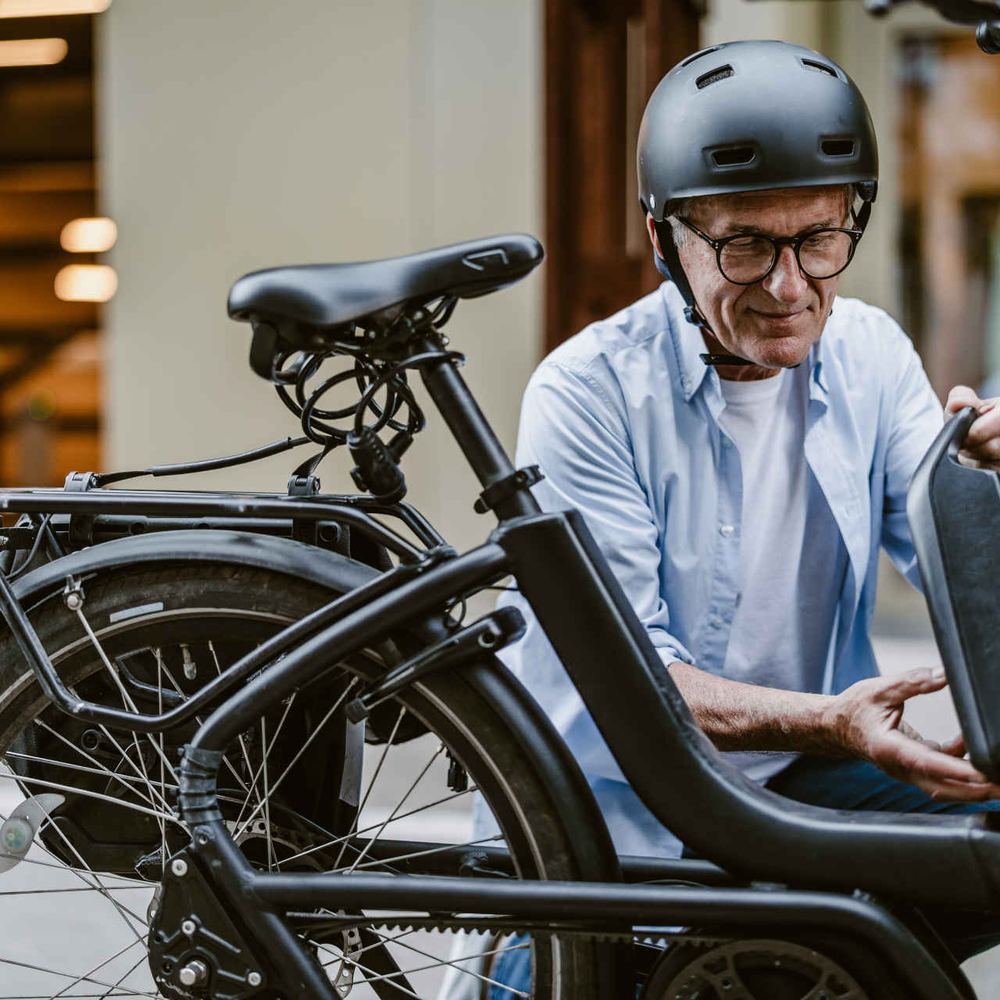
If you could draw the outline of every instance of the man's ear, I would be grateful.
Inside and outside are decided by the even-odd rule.
[[[663,256],[656,231],[653,218],[650,212],[646,212],[646,219],[647,233],[658,256],[662,259]]]

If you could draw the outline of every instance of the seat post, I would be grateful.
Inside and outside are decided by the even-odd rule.
[[[430,395],[484,489],[513,475],[515,471],[513,464],[452,360],[443,357],[440,361],[430,361],[420,366],[421,376]],[[515,490],[507,497],[497,503],[494,509],[498,519],[503,520],[540,512],[539,506],[526,485]],[[423,349],[432,350],[438,346],[428,341],[423,345]]]

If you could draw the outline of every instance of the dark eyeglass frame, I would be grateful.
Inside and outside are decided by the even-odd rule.
[[[700,230],[686,219],[678,215],[676,217],[683,225],[703,239],[715,250],[719,271],[728,282],[739,285],[751,285],[763,280],[772,272],[780,257],[781,248],[786,245],[792,247],[798,266],[802,273],[816,280],[824,280],[840,274],[850,264],[864,230],[855,228],[826,227],[810,231],[794,237],[776,237],[755,233],[739,233],[716,240]],[[722,252],[727,244],[737,239],[744,239],[750,236],[772,243],[774,249],[772,262],[765,272],[751,281],[734,281],[728,277],[722,267],[721,260]],[[851,247],[846,261],[843,266],[831,274],[820,276],[812,274],[801,264],[800,251],[805,241],[819,234],[829,232],[846,233],[851,239]]]

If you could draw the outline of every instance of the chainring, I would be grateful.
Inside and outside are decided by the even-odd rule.
[[[833,958],[805,944],[781,939],[742,938],[714,944],[688,942],[670,947],[661,955],[641,995],[641,1000],[803,1000],[872,1000],[872,996]]]

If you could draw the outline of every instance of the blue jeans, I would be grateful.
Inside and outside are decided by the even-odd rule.
[[[970,813],[1000,810],[1000,801],[984,803],[949,803],[932,799],[915,786],[895,780],[870,763],[853,759],[803,756],[766,783],[769,789],[794,800],[834,809],[937,813]],[[924,910],[925,914],[959,962],[1000,943],[1000,917],[955,910]],[[524,948],[500,955],[490,977],[524,993],[530,992],[530,949]],[[510,991],[491,985],[488,1000],[510,1000],[513,995]]]

